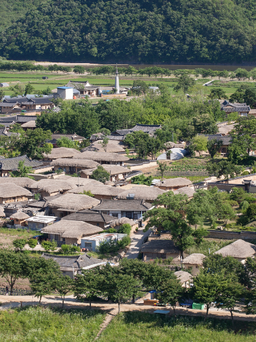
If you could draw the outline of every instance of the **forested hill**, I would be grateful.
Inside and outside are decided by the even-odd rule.
[[[15,59],[30,59],[59,61],[116,62],[169,63],[174,62],[239,63],[243,61],[256,61],[256,1],[251,0],[87,0],[43,0],[39,6],[28,8],[28,12],[16,22],[0,34],[0,55]]]

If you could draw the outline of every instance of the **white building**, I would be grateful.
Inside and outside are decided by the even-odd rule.
[[[99,248],[100,244],[106,241],[114,240],[118,241],[122,239],[123,237],[127,236],[127,234],[109,233],[103,233],[101,234],[95,235],[81,239],[81,248],[86,248],[91,251],[95,251]]]
[[[73,99],[73,88],[71,87],[66,87],[62,86],[64,87],[57,87],[57,93],[60,97],[61,98],[67,100]]]
[[[37,216],[33,216],[27,219],[27,224],[29,229],[34,230],[40,231],[43,228],[50,224],[54,223],[58,218],[54,216],[50,216],[38,215]]]

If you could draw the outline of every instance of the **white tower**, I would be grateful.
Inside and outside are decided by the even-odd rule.
[[[116,64],[116,69],[115,84],[116,94],[119,94],[120,93],[119,80],[119,76],[117,66]]]

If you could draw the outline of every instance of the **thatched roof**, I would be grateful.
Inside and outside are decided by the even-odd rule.
[[[89,209],[99,204],[101,202],[100,201],[92,197],[86,195],[80,194],[74,194],[68,193],[66,194],[58,197],[51,200],[50,198],[48,201],[48,206],[51,208],[56,208],[61,210],[72,211],[78,211],[86,209]]]
[[[73,148],[60,147],[58,148],[53,148],[51,152],[52,153],[46,154],[45,153],[44,157],[50,159],[67,158],[71,158],[80,154],[81,153],[77,150]]]
[[[192,185],[192,183],[189,179],[185,178],[177,177],[179,178],[171,178],[162,180],[160,183],[157,183],[158,186],[171,187],[182,187]]]
[[[194,187],[183,187],[179,189],[173,191],[174,194],[184,194],[188,196],[190,198],[194,196],[195,191]]]
[[[68,192],[71,193],[81,194],[82,193],[85,191],[91,191],[92,194],[95,195],[110,196],[115,197],[124,191],[118,187],[115,187],[104,185],[102,182],[101,185],[96,185],[92,183],[87,185],[78,187],[74,189],[69,190]]]
[[[10,216],[10,219],[25,220],[29,218],[30,216],[23,212],[17,212],[13,214]]]
[[[175,247],[175,246],[172,240],[152,240],[143,244],[140,251],[143,253],[161,253],[159,254],[165,253],[180,254],[180,252],[179,248]]]
[[[125,156],[119,154],[113,153],[101,152],[97,152],[88,151],[84,152],[75,157],[75,158],[84,159],[88,159],[93,160],[99,162],[124,162],[129,160],[129,158]]]
[[[82,237],[91,235],[99,233],[103,231],[104,230],[99,227],[94,225],[92,225],[86,222],[73,220],[61,220],[57,222],[47,226],[41,230],[43,233],[59,235],[63,238],[70,238],[81,239]]]
[[[182,143],[178,144],[170,141],[165,143],[164,144],[167,149],[176,148],[180,148],[184,149],[185,145],[185,143]]]
[[[35,190],[36,189],[40,191],[45,191],[49,193],[61,192],[69,190],[72,188],[70,184],[67,182],[59,180],[53,179],[42,179],[35,183],[30,186],[30,190],[31,189]]]
[[[90,151],[97,152],[101,152],[116,153],[125,152],[125,148],[122,146],[121,146],[119,141],[109,140],[106,147],[104,147],[102,146],[103,142],[103,140],[98,140],[94,142],[89,146],[83,149],[82,148],[82,152]]]
[[[110,226],[113,228],[117,226],[119,226],[125,224],[130,224],[132,227],[135,223],[136,222],[126,217],[123,217],[119,219],[114,219],[114,220],[110,222]]]
[[[66,175],[62,175],[54,179],[59,180],[61,180],[66,182],[71,185],[72,188],[79,187],[79,186],[94,185],[94,186],[98,185],[98,186],[102,185],[102,183],[93,179],[84,178],[78,177],[74,177]]]
[[[125,167],[117,165],[109,164],[103,164],[101,165],[111,176],[121,174],[126,174],[131,172],[131,170]],[[81,173],[86,175],[88,176],[92,175],[93,171],[97,169],[95,168],[91,168],[93,169],[82,170]]]
[[[178,271],[174,272],[174,274],[180,282],[181,284],[185,284],[184,283],[189,281],[190,282],[193,278],[193,276],[189,273],[185,271],[179,270],[181,271]]]
[[[235,125],[234,123],[229,124],[227,123],[219,123],[221,124],[217,124],[218,129],[218,133],[222,135],[227,135],[234,129]]]
[[[214,254],[220,254],[224,257],[229,256],[240,259],[246,259],[246,258],[254,256],[256,252],[256,247],[255,245],[245,241],[241,239],[239,239],[215,252]]]
[[[60,158],[53,161],[52,161],[50,165],[54,166],[65,167],[76,167],[88,169],[95,168],[100,164],[92,160],[71,158]]]
[[[158,196],[164,193],[165,191],[160,189],[156,187],[152,187],[146,186],[147,187],[141,186],[137,186],[139,187],[132,187],[131,189],[123,191],[122,193],[118,195],[118,199],[128,199],[131,194],[134,195],[134,199],[141,199],[151,201],[155,200]]]
[[[185,258],[184,257],[183,264],[196,265],[201,265],[199,266],[203,265],[203,261],[206,256],[204,254],[198,253],[194,253],[190,255]]]
[[[4,184],[0,185],[0,198],[6,198],[23,197],[32,197],[32,193],[29,191],[15,184],[7,183],[8,184]]]
[[[27,177],[0,177],[0,185],[9,183],[18,185],[18,186],[30,188],[31,185],[35,183],[36,183],[36,181]]]

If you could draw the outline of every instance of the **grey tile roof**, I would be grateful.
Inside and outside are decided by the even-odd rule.
[[[249,106],[245,103],[232,103],[226,100],[221,104],[221,110],[223,110],[228,113],[233,112],[249,112],[250,110],[250,106]]]
[[[130,129],[126,129],[116,130],[116,133],[123,136],[136,131],[142,131],[149,134],[154,134],[156,130],[161,128],[161,125],[148,125],[137,124],[132,128]]]
[[[74,268],[76,271],[84,268],[88,268],[102,264],[103,261],[99,259],[93,258],[87,255],[88,254],[84,254],[77,256],[56,256],[45,253],[41,256],[45,259],[51,259],[58,263],[62,271],[70,269],[71,270]]]
[[[87,222],[95,222],[100,223],[98,222],[108,223],[112,221],[113,221],[113,216],[108,215],[100,213],[96,211],[95,211],[86,210],[75,213],[73,213],[63,217],[63,220],[73,220]]]
[[[177,248],[174,244],[172,240],[152,240],[143,244],[140,251],[143,253],[175,253],[179,254],[180,252],[179,248]]]
[[[37,115],[17,115],[17,121],[15,122],[20,123],[25,123],[33,120],[34,122],[37,118]]]
[[[214,134],[210,135],[204,135],[209,139],[207,140],[211,140],[216,139],[218,141],[222,140],[223,145],[230,145],[232,140],[231,136],[228,135],[224,136],[220,135],[222,134]]]
[[[102,200],[100,204],[93,208],[93,210],[99,211],[106,210],[129,211],[142,211],[144,212],[148,210],[152,207],[152,204],[145,202],[142,200]]]
[[[20,161],[24,161],[24,165],[27,166],[34,167],[38,167],[43,165],[43,161],[31,160],[25,155],[24,155],[22,156],[11,158],[0,159],[0,170],[5,171],[15,171],[18,169],[18,165]]]

